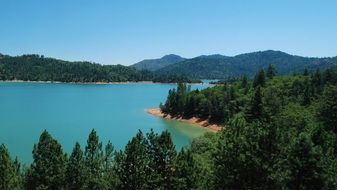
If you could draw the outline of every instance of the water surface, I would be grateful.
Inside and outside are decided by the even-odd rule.
[[[24,83],[0,83],[0,143],[4,143],[9,149],[12,156],[18,156],[21,161],[28,163],[32,161],[31,153],[33,146],[38,140],[39,136],[44,129],[48,130],[62,145],[65,151],[70,153],[76,141],[80,142],[82,149],[86,142],[88,135],[93,128],[96,130],[101,140],[105,143],[110,139],[117,150],[123,148],[128,141],[132,137],[140,130],[147,132],[152,128],[156,132],[167,130],[172,134],[173,140],[177,147],[180,148],[188,144],[192,138],[202,135],[206,130],[198,127],[187,124],[174,121],[169,121],[147,114],[144,110],[148,108],[158,107],[159,103],[165,101],[168,90],[177,86],[173,84],[111,84],[107,85],[73,84]],[[208,84],[201,85],[193,85],[192,88],[206,88]]]

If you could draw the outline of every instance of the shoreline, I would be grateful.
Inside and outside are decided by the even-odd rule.
[[[99,85],[103,85],[120,84],[177,84],[175,83],[166,83],[162,82],[144,81],[137,81],[139,82],[133,81],[113,82],[70,82],[52,81],[33,81],[15,80],[0,80],[0,83],[30,83],[47,84],[82,84],[86,85],[86,84],[90,85],[94,84]],[[204,84],[202,83],[187,83],[190,84]]]
[[[147,113],[157,117],[160,117],[165,119],[178,121],[194,125],[198,127],[200,127],[208,129],[210,131],[215,133],[220,131],[223,127],[222,125],[216,124],[210,124],[207,119],[202,119],[194,117],[193,117],[189,119],[184,119],[180,117],[173,117],[170,115],[169,114],[167,115],[161,112],[162,111],[158,108],[151,108],[145,110]]]

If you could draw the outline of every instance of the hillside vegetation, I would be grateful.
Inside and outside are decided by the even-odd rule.
[[[310,74],[306,71],[302,75],[281,77],[275,76],[276,71],[271,65],[266,72],[259,70],[252,81],[247,80],[246,76],[238,81],[227,83],[200,91],[196,90],[191,91],[183,84],[179,84],[177,89],[170,90],[165,104],[159,105],[164,113],[185,118],[197,117],[207,119],[211,122],[223,124],[225,127],[216,138],[208,136],[197,139],[191,145],[192,151],[203,165],[209,164],[211,179],[206,179],[213,182],[214,187],[204,189],[337,189],[337,179],[337,100],[337,70],[326,70],[322,72],[318,70]],[[207,143],[207,148],[203,147]]]
[[[37,55],[9,56],[0,54],[0,80],[12,80],[35,81],[47,81],[70,82],[80,82],[84,83],[89,82],[124,82],[129,81],[133,82],[142,81],[165,82],[171,83],[182,82],[194,82],[194,81],[185,76],[173,74],[164,74],[158,75],[149,71],[137,71],[135,68],[121,65],[104,65],[87,62],[72,62],[49,58]]]
[[[245,75],[249,78],[254,76],[257,69],[266,69],[269,64],[273,64],[281,75],[291,75],[295,73],[302,73],[306,67],[309,71],[314,71],[318,68],[323,69],[329,68],[337,66],[337,57],[331,58],[312,58],[290,55],[285,52],[268,50],[269,51],[265,51],[242,54],[232,57],[219,55],[203,56],[185,60],[176,64],[172,64],[157,71],[158,74],[170,74],[172,73],[200,79],[224,79],[230,77],[237,77]]]
[[[186,59],[177,55],[171,54],[170,55],[166,55],[159,59],[150,59],[144,60],[130,66],[135,68],[140,71],[143,70],[155,71],[162,68],[163,68],[172,64],[180,62]]]

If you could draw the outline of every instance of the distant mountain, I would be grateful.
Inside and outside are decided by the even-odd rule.
[[[171,54],[170,54],[158,59],[150,59],[144,60],[130,66],[135,68],[138,70],[144,70],[155,71],[159,69],[163,68],[172,64],[174,64],[182,61],[186,59],[177,55]]]
[[[179,62],[162,68],[155,72],[160,75],[165,74],[171,74],[182,75],[194,78],[205,79],[220,79],[230,77],[237,77],[245,74],[250,77],[254,75],[258,69],[267,68],[269,64],[273,64],[280,75],[284,75],[296,73],[302,73],[305,68],[309,70],[314,70],[317,68],[324,69],[337,66],[337,57],[329,58],[316,58],[304,57],[292,55],[279,51],[268,50],[266,51],[262,51],[237,55],[233,57],[218,55],[201,56]]]
[[[14,80],[33,81],[47,81],[91,83],[92,82],[122,82],[131,81],[135,82],[140,81],[148,81],[169,83],[184,82],[200,82],[196,80],[191,80],[185,76],[171,75],[161,75],[159,76],[150,71],[138,71],[132,67],[120,65],[104,65],[87,62],[73,62],[50,58],[45,58],[44,56],[36,55],[8,56],[0,54],[0,81]]]

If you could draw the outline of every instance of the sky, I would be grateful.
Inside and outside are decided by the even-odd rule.
[[[144,59],[157,58],[167,54],[177,54],[187,58],[191,58],[199,55],[220,54],[231,56],[243,53],[266,50],[280,50],[291,54],[312,57],[337,56],[337,0],[189,0],[47,0],[0,0],[0,53],[10,55],[37,54],[72,61],[89,61],[104,64],[118,64],[129,65]]]

